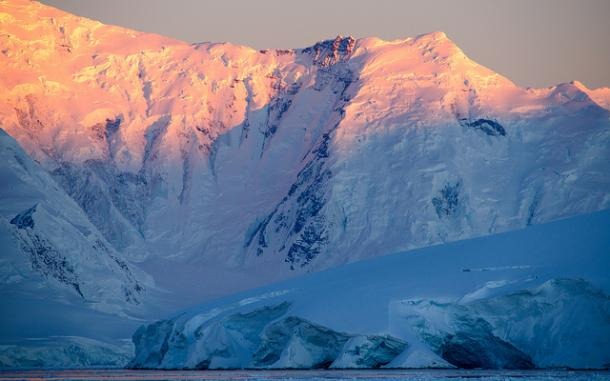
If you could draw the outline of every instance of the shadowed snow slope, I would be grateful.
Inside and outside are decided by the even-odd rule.
[[[122,315],[137,311],[142,300],[142,294],[150,281],[148,277],[121,257],[90,222],[79,206],[57,184],[50,175],[29,157],[13,139],[0,129],[0,190],[0,241],[2,250],[0,273],[2,302],[9,314],[3,314],[0,332],[0,337],[12,336],[11,330],[28,330],[26,323],[38,319],[50,305],[75,305],[90,308],[99,312]],[[45,321],[41,326],[48,326],[52,314],[48,312]],[[27,305],[34,310],[22,309]]]
[[[172,319],[142,327],[135,334],[136,356],[130,366],[153,368],[232,368],[255,367],[269,368],[356,367],[417,367],[516,368],[549,367],[600,368],[610,365],[610,278],[609,235],[610,211],[598,213],[527,228],[518,231],[426,248],[343,266],[211,302],[189,310]]]

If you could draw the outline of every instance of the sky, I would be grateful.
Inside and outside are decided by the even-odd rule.
[[[610,85],[610,0],[425,0],[421,1],[395,0],[236,0],[43,0],[42,2],[75,14],[98,20],[104,23],[118,25],[142,31],[156,33],[190,42],[214,41],[241,44],[257,48],[296,48],[309,46],[320,40],[333,38],[337,35],[360,37],[373,36],[389,40],[414,36],[433,31],[443,31],[472,59],[508,77],[521,86],[543,87],[578,79],[591,88]]]

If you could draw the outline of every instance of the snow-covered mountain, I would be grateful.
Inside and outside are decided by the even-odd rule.
[[[213,43],[192,44],[95,22],[31,1],[0,1],[0,126],[28,152],[25,156],[9,137],[3,137],[1,171],[5,176],[2,199],[2,289],[27,292],[30,283],[12,281],[31,277],[55,284],[48,293],[85,299],[86,309],[133,317],[133,305],[140,302],[136,315],[152,317],[197,302],[294,276],[393,252],[506,231],[610,207],[610,88],[590,90],[578,81],[543,89],[524,89],[468,58],[447,36],[439,32],[393,41],[339,37],[303,49],[258,51],[244,46]],[[55,262],[37,266],[37,247],[52,251]],[[47,334],[72,335],[63,331],[49,330]]]
[[[4,312],[0,320],[0,340],[5,344],[26,337],[43,337],[50,332],[65,335],[80,334],[113,337],[117,330],[104,327],[113,321],[115,326],[128,328],[139,325],[138,321],[126,322],[131,317],[146,316],[147,290],[154,286],[149,276],[121,256],[89,220],[82,210],[49,175],[21,149],[16,141],[0,129],[0,249],[0,293]],[[96,321],[94,325],[78,323]],[[0,358],[0,368],[6,362]]]
[[[200,263],[220,262],[239,267],[268,268],[285,276],[293,270],[311,270],[416,247],[497,232],[608,207],[610,203],[609,156],[610,125],[607,88],[591,92],[578,82],[545,89],[523,89],[470,59],[441,32],[395,41],[343,38],[321,42],[307,49],[256,51],[239,45],[205,43],[194,45],[98,23],[28,1],[3,2],[0,117],[5,129],[58,181],[115,249],[132,259],[171,258]]]
[[[610,366],[610,259],[608,255],[610,212],[606,211],[506,233],[436,246],[359,262],[289,280],[194,307],[172,318],[141,327],[133,336],[137,354],[130,366],[138,368],[363,368],[396,367],[527,368],[537,367],[606,368]]]

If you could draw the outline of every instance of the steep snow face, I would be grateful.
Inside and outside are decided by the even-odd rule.
[[[299,318],[285,315],[291,306],[286,302],[275,306],[266,307],[246,313],[238,313],[232,314],[205,325],[194,326],[203,322],[200,318],[184,327],[189,333],[176,331],[172,321],[162,321],[140,329],[134,334],[134,341],[137,346],[137,355],[130,365],[134,367],[161,368],[230,369],[241,368],[276,368],[280,369],[293,368],[306,369],[329,368],[378,368],[388,363],[405,349],[406,344],[400,340],[387,336],[369,336],[351,335],[329,329]],[[187,334],[194,334],[197,338],[193,341]]]
[[[607,350],[600,350],[610,345],[610,325],[607,320],[610,315],[610,296],[583,280],[555,279],[550,280],[535,288],[493,297],[478,296],[472,300],[468,294],[464,299],[453,303],[425,300],[408,300],[397,302],[394,306],[395,319],[403,319],[437,352],[454,365],[470,368],[492,368],[509,366],[518,368],[531,367],[534,363],[540,367],[555,367],[596,368],[608,366],[609,355]]]
[[[51,177],[21,149],[16,141],[0,129],[0,244],[2,255],[0,259],[0,293],[4,307],[11,313],[3,314],[0,335],[3,339],[23,335],[35,335],[41,330],[65,325],[71,318],[61,315],[60,310],[75,316],[84,311],[101,316],[107,314],[118,315],[124,318],[139,311],[147,288],[153,287],[151,281],[143,272],[121,257],[105,239],[78,206]],[[39,319],[40,313],[45,314],[44,321],[24,329],[34,319]]]
[[[513,232],[431,247],[342,266],[218,300],[185,311],[174,318],[141,327],[133,336],[136,353],[130,367],[141,368],[278,368],[439,367],[525,369],[537,367],[607,368],[610,364],[610,290],[607,225],[610,221],[610,211],[593,214],[532,227]]]
[[[33,2],[17,0],[0,4],[4,22],[0,26],[2,43],[0,82],[0,119],[6,128],[79,205],[109,244],[126,258],[139,261],[165,288],[183,295],[199,293],[188,300],[213,296],[305,272],[407,249],[508,230],[610,207],[609,153],[610,114],[603,106],[603,91],[591,91],[576,83],[545,89],[523,89],[471,60],[442,32],[396,41],[339,37],[304,49],[258,51],[228,44],[190,44],[89,21]],[[174,276],[191,270],[195,276]],[[238,274],[228,280],[217,274]]]

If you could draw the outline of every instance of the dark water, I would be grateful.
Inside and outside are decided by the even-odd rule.
[[[148,380],[152,381],[165,380],[420,380],[424,381],[431,380],[526,380],[530,381],[537,380],[610,380],[610,371],[496,371],[474,370],[368,370],[302,371],[294,370],[258,371],[254,370],[232,371],[154,371],[144,370],[140,371],[126,370],[33,370],[31,371],[0,371],[0,381],[31,380],[104,380],[113,381],[120,380],[141,381]]]

